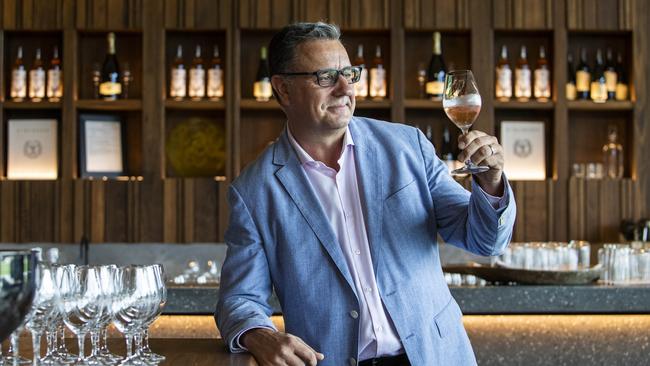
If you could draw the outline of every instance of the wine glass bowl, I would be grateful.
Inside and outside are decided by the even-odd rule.
[[[450,120],[461,130],[464,135],[468,133],[471,127],[480,113],[482,102],[480,94],[472,73],[470,70],[456,70],[450,72],[446,75],[444,92],[443,97],[443,109]],[[477,166],[468,157],[465,166],[451,172],[453,175],[482,173],[490,169],[486,166]]]

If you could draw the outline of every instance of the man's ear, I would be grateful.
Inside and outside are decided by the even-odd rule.
[[[285,78],[279,75],[273,75],[271,79],[271,84],[277,99],[279,103],[283,106],[287,106],[289,103],[289,99],[288,84]]]

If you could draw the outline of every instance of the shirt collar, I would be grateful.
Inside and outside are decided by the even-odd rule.
[[[292,134],[288,125],[287,126],[287,132],[289,140],[291,144],[295,150],[302,165],[312,163],[319,163],[309,155],[300,145],[297,141]],[[345,131],[341,148],[341,156],[343,156],[343,153],[348,146],[354,146],[354,142],[348,125]]]

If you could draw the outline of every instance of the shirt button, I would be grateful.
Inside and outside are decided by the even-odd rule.
[[[359,315],[359,313],[355,310],[353,310],[349,312],[350,316],[354,319],[357,319]]]
[[[352,366],[356,366],[357,364],[357,362],[355,358],[349,358],[349,365]]]
[[[383,327],[382,329],[382,326],[377,326],[376,329],[376,331],[382,331]]]
[[[361,253],[359,249],[355,249],[354,253],[357,255],[360,255]]]
[[[369,293],[373,291],[372,290],[370,287],[366,287],[365,290],[365,291]]]

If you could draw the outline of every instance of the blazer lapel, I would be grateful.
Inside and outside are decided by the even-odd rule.
[[[359,185],[359,191],[366,224],[366,230],[368,237],[375,276],[377,276],[377,269],[378,261],[381,249],[383,210],[383,199],[385,192],[383,192],[383,185],[384,173],[375,148],[368,139],[370,131],[359,131],[353,119],[350,123],[350,130],[353,137],[357,178]]]
[[[355,287],[341,248],[332,229],[328,219],[322,209],[319,201],[310,184],[290,143],[285,128],[285,131],[276,145],[274,155],[274,164],[282,166],[274,173],[300,211],[310,227],[354,292]]]

